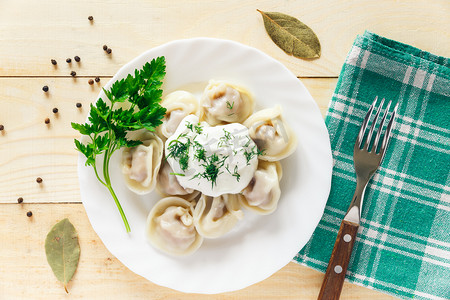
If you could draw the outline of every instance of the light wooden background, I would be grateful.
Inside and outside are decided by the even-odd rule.
[[[337,0],[315,1],[272,0],[256,1],[118,1],[98,0],[58,1],[54,0],[36,1],[15,0],[11,1],[0,1],[0,123],[6,127],[0,134],[0,299],[240,299],[316,299],[323,275],[316,271],[291,263],[266,280],[243,290],[214,296],[183,294],[158,286],[132,273],[108,252],[91,227],[80,200],[76,169],[77,153],[74,149],[73,140],[78,135],[70,127],[70,121],[81,122],[86,118],[88,104],[94,100],[101,87],[122,65],[148,49],[175,39],[203,36],[230,39],[258,48],[285,64],[305,84],[324,113],[333,92],[341,66],[354,38],[366,29],[440,55],[448,56],[450,47],[449,1],[341,1]],[[275,11],[287,13],[300,19],[315,31],[322,43],[322,58],[315,60],[300,60],[287,55],[273,44],[266,34],[257,8],[264,11]],[[69,218],[78,230],[82,250],[78,269],[69,286],[70,294],[66,295],[62,286],[55,278],[46,262],[44,247],[45,237],[52,225],[65,217]],[[341,299],[390,299],[393,297],[345,282]],[[81,63],[66,64],[65,59],[77,55],[81,57]],[[86,82],[95,76],[101,76],[101,83],[90,86]],[[106,55],[102,49],[104,43],[114,50],[111,56]],[[74,79],[69,76],[71,70],[77,71],[78,77]],[[47,84],[51,90],[46,94],[40,89]],[[58,61],[57,68],[50,64],[52,57]],[[43,123],[46,117],[52,119],[49,127]],[[43,184],[38,185],[35,180],[38,176],[43,178]],[[17,197],[24,197],[24,204],[17,204]],[[31,219],[25,215],[30,209],[34,213]],[[91,14],[95,21],[91,24],[86,18]],[[76,101],[83,104],[82,110],[75,107]],[[53,106],[60,110],[57,115],[52,114]]]

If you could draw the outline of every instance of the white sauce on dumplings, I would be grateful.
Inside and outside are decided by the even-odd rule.
[[[181,186],[186,189],[191,188],[199,191],[206,195],[214,197],[225,194],[235,194],[241,192],[250,182],[257,167],[258,155],[256,146],[249,136],[247,127],[237,123],[211,127],[205,122],[199,122],[199,118],[194,115],[189,115],[183,119],[175,132],[165,143],[165,151],[168,162],[174,171]]]
[[[186,91],[180,90],[170,93],[162,100],[161,105],[166,108],[166,113],[155,133],[139,138],[144,144],[124,151],[123,166],[126,182],[130,189],[141,194],[151,191],[156,184],[159,192],[169,196],[160,200],[154,205],[147,218],[147,237],[153,246],[166,253],[178,256],[193,254],[201,245],[204,238],[217,238],[231,231],[244,216],[242,209],[246,208],[254,213],[265,215],[273,213],[277,208],[281,193],[280,184],[282,173],[280,161],[293,153],[297,145],[297,140],[293,131],[283,119],[281,107],[277,105],[254,113],[254,99],[250,92],[243,88],[224,81],[210,80],[202,94],[198,95],[195,88],[186,87]]]

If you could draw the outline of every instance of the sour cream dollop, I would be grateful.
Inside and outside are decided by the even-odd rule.
[[[258,154],[256,145],[250,137],[247,128],[241,124],[235,123],[211,127],[207,122],[199,122],[199,118],[194,115],[187,115],[180,123],[175,132],[165,143],[165,153],[167,161],[174,171],[180,185],[186,189],[189,188],[197,190],[208,196],[216,197],[223,194],[235,194],[241,192],[250,182],[257,168],[258,160]]]

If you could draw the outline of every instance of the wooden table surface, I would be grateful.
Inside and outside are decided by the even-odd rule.
[[[70,121],[81,122],[86,118],[88,104],[94,100],[101,88],[122,65],[146,50],[172,40],[203,36],[234,40],[259,49],[283,63],[306,85],[324,114],[334,89],[340,69],[356,35],[367,29],[390,38],[404,42],[439,55],[445,55],[450,48],[449,27],[450,4],[448,0],[432,1],[340,1],[336,0],[314,1],[265,0],[261,1],[118,1],[98,0],[58,1],[54,0],[36,1],[0,1],[0,124],[5,125],[0,137],[0,299],[215,299],[316,299],[323,274],[292,262],[266,280],[242,290],[214,296],[183,294],[154,284],[133,273],[109,253],[91,226],[81,202],[76,169],[77,155],[72,140],[78,135],[70,126]],[[278,11],[297,17],[315,31],[322,44],[322,58],[314,60],[301,60],[287,55],[267,37],[258,9],[265,11]],[[68,287],[71,292],[67,295],[47,264],[44,249],[45,236],[53,224],[65,217],[69,218],[78,230],[80,245],[82,250],[78,269]],[[341,299],[389,299],[393,297],[345,282]],[[77,55],[81,57],[81,63],[66,64],[65,59]],[[91,86],[87,80],[99,75],[102,81]],[[108,56],[101,48],[105,43],[114,51]],[[41,91],[44,85],[50,86],[48,94]],[[77,78],[70,77],[71,70],[77,71]],[[59,62],[56,67],[50,63],[51,58]],[[84,105],[82,109],[75,108],[78,101]],[[57,115],[52,113],[53,106],[60,110]],[[44,180],[42,184],[35,183],[38,176]],[[17,204],[17,197],[23,197],[23,204]],[[48,117],[52,122],[47,126],[43,120]],[[27,210],[33,212],[31,219],[26,216]],[[93,23],[87,20],[91,14],[94,18]]]

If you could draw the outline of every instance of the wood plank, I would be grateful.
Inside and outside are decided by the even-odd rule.
[[[2,244],[0,248],[0,299],[59,299],[63,297],[69,299],[141,299],[145,294],[154,299],[212,299],[209,295],[184,294],[154,284],[128,270],[123,264],[110,254],[92,228],[81,204],[0,204],[0,223],[3,227],[0,233]],[[214,299],[316,299],[324,274],[292,262],[264,281],[239,291],[214,296]],[[46,234],[55,223],[67,216],[78,230],[81,253],[78,269],[68,287],[70,293],[66,295],[63,287],[56,279],[46,261],[44,246]],[[395,299],[381,293],[345,282],[341,299]],[[30,219],[25,213],[30,210],[34,213]]]
[[[87,78],[0,78],[0,123],[6,127],[0,134],[0,203],[15,203],[18,197],[23,197],[25,202],[31,203],[40,202],[79,202],[80,198],[76,167],[78,154],[74,149],[73,139],[79,136],[71,127],[69,122],[84,122],[88,111],[88,104],[94,101],[100,89],[100,85],[96,84],[92,86],[87,84]],[[320,110],[324,114],[336,83],[336,79],[301,79],[318,103]],[[42,85],[48,85],[50,89],[47,94],[42,91]],[[40,177],[44,180],[42,184],[36,184],[36,177]],[[74,105],[79,101],[84,106],[80,110]],[[59,110],[57,116],[51,112],[55,106]],[[44,121],[48,116],[52,122],[47,126]],[[105,84],[109,78],[102,78],[100,84]]]
[[[16,78],[0,78],[0,97],[1,101],[0,122],[5,128],[0,135],[0,192],[0,202],[16,202],[17,197],[23,197],[25,202],[62,202],[79,201],[79,192],[76,166],[77,153],[74,149],[73,139],[78,136],[70,126],[70,122],[84,122],[89,109],[88,104],[95,99],[100,89],[99,85],[89,86],[86,78]],[[50,89],[47,94],[42,91],[42,85],[48,85]],[[82,110],[76,107],[77,101],[83,104]],[[43,180],[41,185],[35,181],[40,176]],[[55,106],[59,110],[57,114],[53,114],[52,110]],[[44,121],[48,117],[52,121],[47,126]]]
[[[4,2],[0,11],[0,76],[46,75],[57,76],[68,76],[73,69],[80,75],[112,75],[124,64],[146,50],[172,40],[204,36],[234,40],[259,49],[280,61],[298,76],[337,76],[344,60],[357,34],[362,34],[366,29],[440,55],[449,56],[450,42],[450,26],[448,19],[450,8],[447,0],[418,0],[413,3],[406,1],[374,0],[364,1],[364,5],[359,0],[345,1],[328,0],[320,1],[284,1],[262,0],[242,1],[238,0],[222,1],[172,1],[168,3],[155,0],[149,1],[114,1],[109,2],[82,0],[61,2],[56,0],[38,1],[17,0]],[[301,60],[287,55],[274,44],[266,34],[261,17],[257,10],[283,12],[299,18],[316,32],[322,44],[322,58],[315,60]],[[75,55],[82,57],[80,64],[74,62],[69,66],[64,60]],[[113,49],[112,55],[106,55],[102,49],[104,43]],[[56,68],[49,61],[53,58],[59,62]],[[87,19],[89,15],[95,16],[92,25]]]

